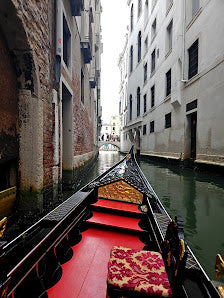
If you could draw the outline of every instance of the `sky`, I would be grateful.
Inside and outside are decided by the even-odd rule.
[[[111,1],[107,0],[101,0],[101,3],[103,11],[101,15],[102,40],[103,46],[103,52],[101,56],[101,95],[102,115],[102,119],[104,123],[110,122],[110,116],[115,115],[119,115],[119,96],[120,74],[118,63],[119,54],[122,52],[124,46],[125,40],[125,35],[127,31],[128,19],[128,11],[127,0],[115,0]]]

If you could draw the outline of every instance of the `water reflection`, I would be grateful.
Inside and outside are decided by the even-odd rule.
[[[192,170],[182,169],[172,166],[166,167],[162,164],[154,163],[143,160],[140,162],[140,166],[150,183],[153,187],[165,208],[172,217],[178,214],[183,216],[184,220],[185,236],[188,243],[209,276],[214,279],[215,278],[214,267],[216,254],[219,253],[224,256],[223,236],[224,190],[224,186],[223,177],[216,175],[212,175],[209,173],[196,173]]]
[[[146,177],[154,189],[170,216],[180,215],[184,217],[185,236],[189,245],[207,273],[211,278],[215,279],[214,269],[215,257],[218,252],[224,257],[223,223],[224,205],[224,181],[222,176],[208,173],[196,173],[192,170],[182,169],[178,167],[161,164],[141,159],[139,162],[140,166]],[[95,166],[88,172],[84,181],[79,185],[78,190],[93,179],[100,175],[124,157],[116,151],[101,151]],[[70,196],[74,191],[64,195]],[[17,231],[13,229],[13,234]]]
[[[183,177],[183,189],[184,187],[183,194],[183,207],[184,205],[186,211],[185,220],[185,234],[187,238],[190,235],[196,234],[197,219],[196,214],[196,208],[195,204],[196,194],[196,187],[195,180],[191,177],[185,177],[187,176]]]

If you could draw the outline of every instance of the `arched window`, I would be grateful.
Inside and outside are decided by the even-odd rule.
[[[138,63],[141,59],[141,31],[139,31],[138,36]]]
[[[130,74],[133,70],[133,46],[131,46],[130,51]]]
[[[140,116],[140,87],[138,87],[137,90],[137,117]]]
[[[129,109],[130,107],[129,112],[129,119],[132,120],[132,95],[130,95],[129,104]]]
[[[131,7],[130,21],[130,30],[132,33],[133,27],[133,21],[134,13],[133,15],[134,11],[133,3]]]

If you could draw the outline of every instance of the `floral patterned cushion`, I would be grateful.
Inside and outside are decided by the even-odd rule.
[[[140,251],[133,249],[115,246],[114,246],[111,251],[110,259],[108,265],[108,273],[107,280],[108,286],[112,288],[126,290],[130,290],[149,295],[153,296],[166,297],[172,297],[172,293],[162,257],[160,253],[156,252],[144,251]]]

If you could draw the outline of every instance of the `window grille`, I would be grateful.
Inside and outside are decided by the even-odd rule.
[[[140,87],[138,87],[137,90],[137,117],[140,116]]]
[[[173,21],[171,21],[167,28],[168,40],[168,50],[172,49],[172,42],[173,28]]]
[[[171,93],[171,68],[166,74],[166,96],[170,95]]]
[[[191,103],[186,104],[186,112],[187,112],[196,108],[197,108],[197,98],[196,100],[189,102]]]
[[[144,113],[146,113],[147,109],[147,96],[145,93],[144,98]]]
[[[155,101],[155,86],[154,84],[151,88],[151,107],[154,107]]]
[[[193,44],[188,50],[189,60],[189,64],[188,79],[192,78],[192,77],[198,73],[198,40],[196,40]]]
[[[132,119],[132,95],[130,95],[129,103],[130,107],[129,113],[130,111],[129,118],[131,121]]]
[[[150,133],[153,133],[154,131],[154,121],[151,121],[150,124]]]
[[[152,33],[152,40],[153,40],[156,34],[156,18],[152,24],[152,28],[151,33],[152,31],[151,35]]]
[[[141,58],[141,30],[138,35],[138,62],[140,62]]]
[[[131,46],[130,51],[130,74],[133,70],[133,46]]]
[[[144,84],[147,80],[147,62],[144,66]]]
[[[151,73],[153,73],[155,69],[155,48],[151,55]]]
[[[170,128],[171,126],[171,113],[169,113],[165,115],[165,128]]]

